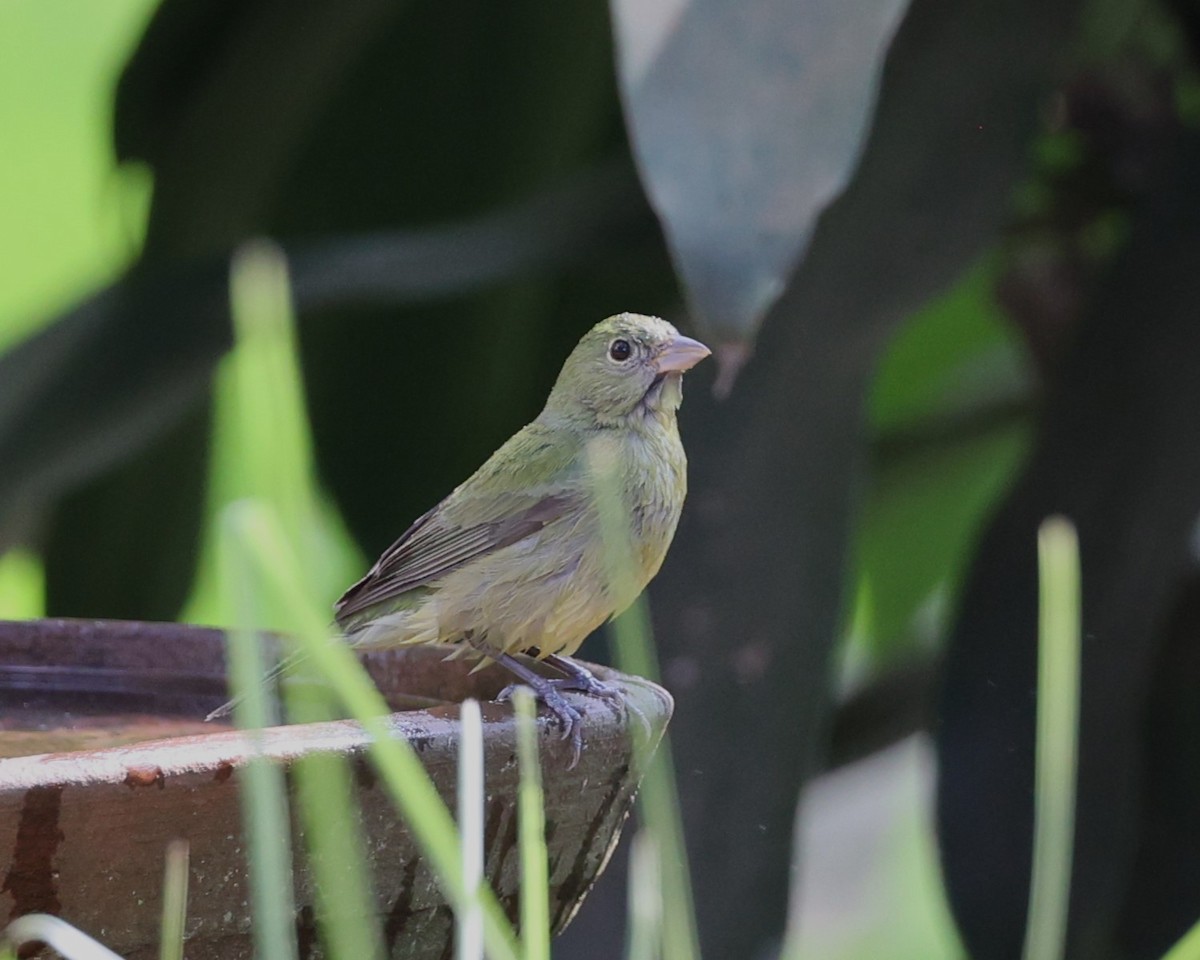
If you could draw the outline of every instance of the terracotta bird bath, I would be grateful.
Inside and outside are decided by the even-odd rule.
[[[223,636],[217,631],[169,624],[50,620],[0,623],[0,925],[29,912],[58,914],[130,960],[157,957],[164,853],[171,840],[184,837],[191,848],[186,955],[190,960],[234,960],[251,957],[249,890],[238,799],[239,777],[252,749],[240,732],[200,720],[225,699]],[[416,748],[446,801],[453,806],[459,737],[458,702],[470,695],[483,702],[486,779],[486,872],[510,914],[518,902],[515,733],[510,705],[488,703],[510,679],[496,667],[470,675],[471,663],[445,660],[442,649],[415,648],[367,655],[363,662],[393,706],[392,729]],[[544,710],[538,724],[546,797],[552,921],[556,933],[566,926],[603,867],[617,840],[637,787],[631,752],[630,714],[597,699],[570,695],[585,717],[586,744],[577,768],[567,770],[571,748]],[[452,917],[405,824],[399,819],[366,756],[366,738],[356,723],[343,721],[274,727],[264,732],[264,750],[287,769],[298,757],[328,751],[351,758],[377,901],[376,916],[391,956],[415,960],[447,956]],[[596,674],[620,685],[652,726],[655,743],[668,721],[673,703],[665,690],[597,666]],[[313,892],[295,822],[297,933],[302,958],[320,956],[312,918]]]

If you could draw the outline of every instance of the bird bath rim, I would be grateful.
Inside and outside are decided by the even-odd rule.
[[[407,828],[398,817],[367,758],[368,735],[352,720],[268,727],[254,738],[230,728],[0,759],[0,870],[5,869],[0,899],[10,918],[29,912],[53,912],[101,939],[129,960],[156,956],[159,890],[164,846],[178,835],[188,838],[192,851],[188,960],[250,958],[248,892],[236,786],[245,763],[262,753],[279,760],[285,771],[302,756],[331,752],[349,758],[371,861],[379,917],[392,956],[440,957],[451,922],[445,903]],[[109,701],[128,696],[139,684],[122,683],[122,676],[156,679],[175,716],[202,717],[226,695],[223,685],[224,642],[220,630],[111,620],[0,621],[0,662],[26,685],[33,679],[101,678]],[[597,698],[569,695],[585,716],[585,747],[578,768],[567,770],[572,753],[554,718],[542,710],[537,726],[545,783],[554,928],[562,930],[609,859],[636,790],[639,773],[630,748],[630,732],[637,719]],[[519,877],[515,852],[515,729],[511,705],[486,702],[509,681],[499,667],[471,673],[471,662],[445,661],[443,649],[409,648],[364,655],[365,664],[385,693],[396,694],[401,676],[414,681],[416,693],[451,702],[467,691],[481,697],[488,796],[485,835],[488,874],[503,904],[515,907]],[[457,702],[391,714],[387,723],[413,746],[448,804],[453,801],[460,727]],[[671,713],[671,697],[655,685],[596,666],[597,675],[621,687],[660,735]],[[314,895],[297,840],[296,904],[313,904]],[[200,693],[190,692],[182,676],[199,678]],[[69,676],[49,669],[66,665],[84,671]]]

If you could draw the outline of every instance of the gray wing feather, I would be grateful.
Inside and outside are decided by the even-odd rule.
[[[546,495],[529,506],[507,517],[469,527],[454,526],[447,522],[442,504],[420,517],[380,558],[367,574],[345,592],[334,606],[336,619],[343,624],[358,614],[438,578],[472,560],[520,541],[571,511],[581,501],[578,496],[570,494]]]

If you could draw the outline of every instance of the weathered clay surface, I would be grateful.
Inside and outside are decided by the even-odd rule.
[[[61,620],[0,624],[0,838],[0,924],[31,911],[60,915],[132,960],[156,956],[164,850],[171,839],[185,837],[191,848],[187,957],[191,960],[234,960],[251,957],[245,849],[240,829],[238,782],[253,748],[241,733],[197,722],[225,697],[223,639],[219,632],[175,625]],[[544,710],[539,723],[546,802],[554,926],[563,928],[607,861],[636,789],[628,714],[596,699],[573,695],[572,701],[585,715],[586,744],[578,767],[567,771],[571,751]],[[380,925],[392,956],[419,960],[449,956],[451,916],[431,875],[366,757],[367,737],[351,720],[270,728],[263,733],[263,751],[286,767],[313,752],[334,752],[351,758],[378,903],[371,921]],[[444,649],[417,648],[372,654],[363,661],[396,708],[432,702],[441,704],[392,714],[391,728],[416,748],[447,803],[453,804],[459,729],[457,702],[469,695],[489,701],[508,681],[496,667],[470,675],[471,662],[444,660]],[[517,904],[515,732],[510,705],[483,703],[487,787],[486,831],[487,873],[510,913]],[[597,674],[620,684],[660,736],[672,709],[669,695],[652,684],[596,667]],[[300,956],[320,956],[312,917],[313,889],[303,861],[303,842],[293,817]]]

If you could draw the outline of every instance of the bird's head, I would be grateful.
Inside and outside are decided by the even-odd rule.
[[[552,391],[546,408],[549,413],[576,417],[582,415],[602,424],[614,424],[638,415],[672,416],[681,403],[681,375],[710,354],[709,348],[697,341],[680,334],[673,325],[659,318],[629,313],[623,313],[601,321],[584,336],[567,359]]]

